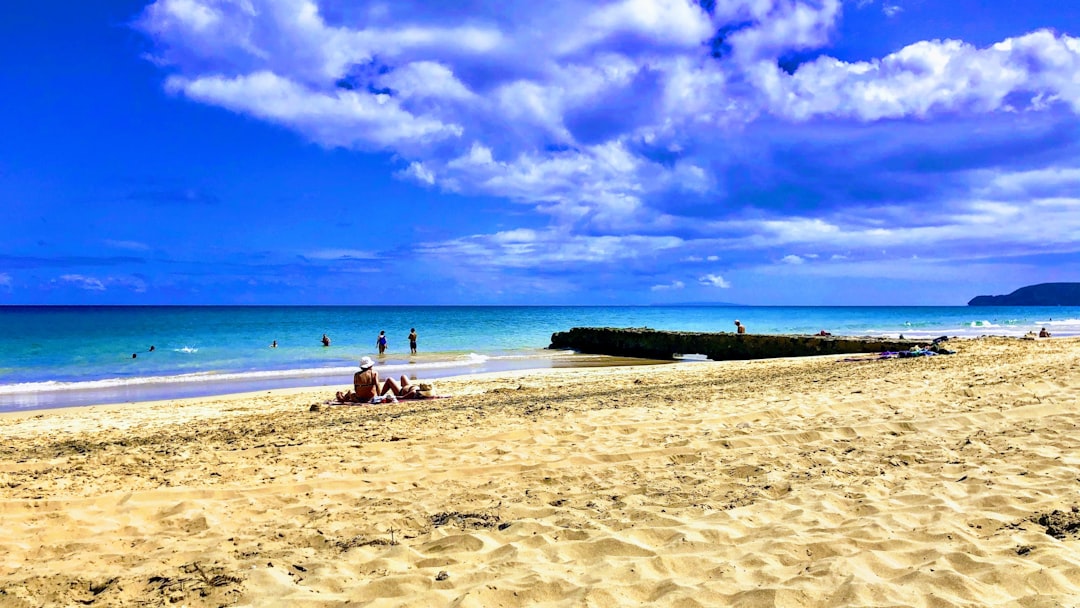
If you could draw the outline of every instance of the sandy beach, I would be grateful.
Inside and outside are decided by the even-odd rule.
[[[837,357],[519,372],[438,380],[435,387],[450,398],[374,406],[325,406],[329,391],[302,389],[208,398],[11,414],[0,419],[0,606],[723,606],[1080,606],[1080,339],[1025,340],[992,338],[949,343],[958,355],[844,363]]]

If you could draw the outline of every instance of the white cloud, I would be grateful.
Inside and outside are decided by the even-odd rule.
[[[163,24],[175,20],[175,27],[187,27],[198,32],[204,31],[221,20],[221,14],[208,6],[195,0],[163,0],[151,6],[148,10],[154,14],[154,18]]]
[[[435,174],[423,165],[423,163],[414,161],[410,163],[408,167],[403,171],[399,172],[402,177],[409,177],[424,184],[433,185],[435,182]]]
[[[919,117],[958,111],[979,113],[1015,109],[1007,100],[1011,94],[1026,94],[1031,110],[1037,95],[1050,95],[1080,112],[1080,84],[1069,75],[1080,71],[1080,39],[1041,30],[981,49],[957,40],[919,41],[879,60],[849,63],[826,56],[802,65],[790,78],[774,65],[757,67],[755,77],[766,95],[772,112],[798,121],[822,115],[872,121],[886,118]]]
[[[705,259],[708,261],[717,261],[719,260],[719,256],[715,255],[710,255]]]
[[[850,62],[827,55],[845,4],[839,0],[730,0],[717,3],[711,16],[692,0],[554,0],[545,3],[469,5],[469,12],[452,3],[383,2],[346,11],[311,0],[158,0],[145,9],[137,25],[153,42],[152,60],[168,71],[165,88],[190,99],[281,125],[323,146],[390,152],[399,164],[398,176],[454,192],[500,197],[534,208],[551,228],[466,237],[426,245],[421,252],[436,257],[455,256],[511,268],[630,260],[667,251],[693,238],[703,241],[693,251],[767,250],[770,261],[794,250],[855,257],[872,248],[953,248],[993,242],[1006,252],[1042,247],[1072,251],[1080,240],[1076,196],[1080,175],[1075,167],[974,173],[968,190],[914,209],[918,201],[896,202],[898,208],[839,214],[828,209],[739,215],[727,187],[741,158],[772,153],[753,136],[821,128],[840,122],[898,124],[906,119],[926,122],[989,117],[1011,121],[1080,111],[1080,38],[1043,29],[980,48],[960,40],[922,40],[882,57]],[[708,216],[684,216],[659,202],[681,197],[712,201]],[[817,56],[788,74],[777,61],[794,54]],[[880,9],[895,17],[900,3],[882,0]],[[710,45],[718,31],[724,30],[723,44]],[[895,138],[880,145],[901,147],[905,142]]]
[[[1057,99],[1080,112],[1080,84],[1072,77],[1080,68],[1080,40],[1043,30],[980,49],[956,40],[920,41],[881,59],[850,63],[823,56],[789,75],[778,68],[776,59],[789,52],[824,48],[833,34],[844,4],[839,0],[732,0],[718,4],[712,17],[690,0],[561,1],[513,7],[511,19],[505,11],[474,6],[467,19],[453,6],[424,5],[422,23],[409,1],[356,11],[353,19],[330,25],[315,0],[268,0],[225,3],[195,0],[159,0],[146,8],[137,26],[156,42],[155,60],[180,72],[167,80],[167,87],[188,97],[287,126],[324,145],[366,149],[392,148],[410,162],[422,162],[456,189],[485,191],[500,184],[464,170],[441,173],[467,144],[434,147],[429,144],[463,137],[493,150],[511,172],[519,162],[523,170],[559,158],[559,153],[539,153],[549,143],[580,150],[586,163],[599,146],[650,138],[680,152],[688,139],[718,138],[766,112],[798,121],[827,115],[872,120],[958,111],[983,112],[1007,109],[1009,93],[1029,93],[1030,109]],[[660,170],[638,156],[591,181],[600,189],[618,190],[623,183],[642,183]],[[679,166],[682,176],[664,187],[712,188],[712,176],[692,161]],[[719,28],[738,25],[724,40],[732,51],[717,61],[707,57],[708,43]],[[636,102],[606,111],[602,104],[628,98]],[[544,200],[548,193],[527,189],[528,200]],[[899,9],[895,3],[882,2],[886,13]],[[505,196],[522,197],[511,183]],[[601,120],[578,120],[592,112]]]
[[[658,291],[679,290],[683,289],[686,285],[681,281],[675,280],[670,283],[666,284],[660,284],[654,285],[649,289],[652,291]]]
[[[130,290],[137,293],[143,293],[148,289],[144,280],[135,276],[111,276],[103,278],[79,274],[65,274],[52,281],[53,285],[57,283],[68,285],[87,291],[102,292],[112,287],[118,287]]]
[[[102,242],[107,246],[115,248],[136,251],[145,251],[150,249],[149,245],[142,242],[127,240],[117,240],[107,239]]]
[[[72,285],[78,288],[89,291],[105,291],[106,287],[102,281],[94,277],[87,276],[76,274],[66,274],[59,277],[60,282]]]
[[[391,88],[396,94],[406,98],[429,98],[468,101],[476,96],[463,83],[456,78],[450,68],[437,62],[429,61],[418,61],[409,64],[382,77],[378,82]]]
[[[841,0],[819,0],[816,6],[802,2],[787,0],[778,0],[771,2],[747,3],[769,7],[769,13],[760,17],[752,26],[735,32],[730,38],[736,57],[747,64],[764,58],[774,59],[788,51],[802,50],[821,47],[827,43],[841,11]],[[758,7],[750,6],[751,10]]]
[[[683,242],[681,238],[665,236],[654,237],[633,235],[617,236],[591,236],[570,235],[558,230],[515,229],[487,235],[479,235],[442,242],[421,244],[416,248],[422,254],[439,259],[451,259],[457,264],[471,264],[509,268],[530,268],[589,263],[609,263],[633,260],[659,252],[678,248]]]
[[[716,274],[707,274],[699,278],[699,282],[703,285],[725,289],[731,287],[730,283],[720,275]]]
[[[989,172],[979,172],[976,176],[977,181],[989,183],[977,191],[981,196],[989,198],[1003,198],[1009,200],[1027,200],[1040,194],[1053,193],[1069,194],[1080,191],[1080,168],[1068,167],[1050,167],[1042,169],[1012,172],[1007,171]]]
[[[4,273],[0,273],[0,287],[4,287],[9,288],[13,285],[13,280],[10,274]]]
[[[387,95],[372,95],[345,90],[317,91],[268,71],[261,71],[231,78],[213,75],[190,79],[175,75],[166,80],[166,89],[175,92],[181,92],[191,98],[278,122],[297,129],[320,143],[329,146],[376,148],[399,146],[405,148],[461,135],[462,127],[425,116],[417,116],[403,110],[399,101]]]
[[[862,210],[873,221],[865,220],[846,210],[826,219],[794,217],[781,219],[716,221],[704,227],[705,237],[686,243],[691,247],[721,247],[731,250],[768,250],[799,247],[823,252],[803,255],[785,254],[779,256],[786,265],[797,264],[813,256],[834,255],[848,256],[860,252],[910,250],[914,252],[925,250],[929,246],[939,254],[975,250],[991,255],[1016,255],[1036,250],[1060,252],[1080,252],[1080,197],[1058,194],[1056,190],[1049,196],[1024,198],[1023,202],[974,198],[936,202],[937,209],[921,209],[918,223],[878,222],[876,218],[887,217],[896,211],[867,207]],[[1069,191],[1069,186],[1062,186],[1061,192]],[[724,235],[713,239],[710,234]]]

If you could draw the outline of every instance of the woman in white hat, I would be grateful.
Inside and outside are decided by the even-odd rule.
[[[337,392],[337,399],[342,402],[363,403],[368,403],[387,394],[397,397],[410,397],[415,391],[415,387],[409,384],[408,378],[403,374],[400,378],[400,385],[389,377],[380,387],[378,372],[373,369],[374,363],[370,357],[365,356],[360,361],[360,370],[354,374],[354,391],[345,393]]]

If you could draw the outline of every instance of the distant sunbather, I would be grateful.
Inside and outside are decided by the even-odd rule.
[[[364,356],[360,362],[360,371],[354,374],[354,391],[336,394],[337,399],[342,402],[359,403],[371,403],[375,398],[390,395],[403,398],[412,398],[417,388],[410,384],[406,375],[400,376],[400,384],[389,378],[380,385],[378,372],[373,369],[374,363],[371,358]]]

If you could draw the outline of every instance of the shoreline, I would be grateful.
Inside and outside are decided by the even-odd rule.
[[[136,378],[134,384],[114,384],[118,379],[60,384],[43,389],[11,390],[24,385],[0,386],[10,390],[0,392],[0,413],[126,403],[210,397],[286,389],[327,389],[351,385],[351,376],[357,369],[351,368],[320,370],[295,370],[294,376],[284,369],[285,375],[268,375],[264,377],[246,377],[240,374],[197,374],[193,377],[183,376]],[[569,351],[553,351],[553,356],[544,358],[522,358],[466,362],[436,361],[435,365],[414,367],[406,363],[379,364],[382,376],[396,377],[404,373],[412,379],[435,379],[519,370],[602,367],[626,365],[648,365],[671,362],[635,358],[573,353]]]
[[[17,606],[97,604],[219,606],[373,603],[384,605],[660,605],[768,603],[826,607],[845,604],[936,605],[1068,605],[1080,595],[1080,535],[1067,526],[1080,506],[1075,480],[1080,461],[1080,339],[1025,340],[992,338],[959,342],[956,356],[848,362],[835,356],[675,365],[523,370],[437,379],[435,389],[451,398],[371,406],[309,407],[327,400],[327,392],[301,388],[215,397],[0,414],[0,506],[6,530],[0,541],[0,592]]]
[[[203,372],[166,376],[131,377],[71,382],[42,382],[0,385],[0,413],[140,402],[200,398],[294,388],[327,389],[349,386],[354,367],[335,367],[292,370],[270,370],[241,373],[223,373]],[[491,358],[471,353],[464,359],[443,358],[439,353],[427,354],[419,365],[413,360],[396,356],[378,364],[381,376],[395,378],[403,373],[412,379],[435,380],[446,378],[516,370],[604,367],[626,365],[645,365],[708,361],[696,357],[668,360],[586,354],[568,350],[541,349],[542,356],[516,355]],[[1011,336],[953,336],[953,340],[1004,339],[1024,339],[1021,335]],[[1077,336],[1055,335],[1051,340],[1066,339]]]

